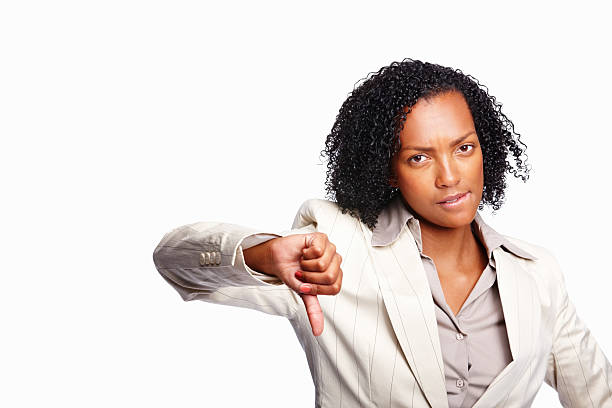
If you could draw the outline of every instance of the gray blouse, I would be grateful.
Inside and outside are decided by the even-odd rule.
[[[372,245],[377,246],[390,244],[398,237],[403,227],[407,225],[414,238],[420,253],[429,283],[435,307],[439,335],[445,368],[446,385],[449,408],[472,407],[499,372],[512,361],[503,313],[496,280],[495,260],[492,254],[493,250],[500,246],[518,256],[528,259],[535,259],[532,255],[514,245],[485,223],[477,212],[471,226],[473,232],[487,250],[489,261],[476,284],[458,313],[454,315],[445,299],[435,265],[432,259],[422,252],[421,232],[419,222],[408,209],[399,195],[379,215],[377,224],[373,232]]]

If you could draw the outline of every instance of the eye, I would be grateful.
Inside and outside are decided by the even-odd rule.
[[[461,146],[460,146],[459,150],[460,150],[465,153],[465,152],[469,152],[469,151],[473,150],[474,146],[470,144],[466,144]],[[464,148],[468,148],[469,149],[464,149]]]
[[[414,159],[420,158],[424,158],[424,155],[420,154],[416,154],[418,155],[413,156],[407,160],[410,162],[416,163],[420,163],[424,160],[416,160]]]

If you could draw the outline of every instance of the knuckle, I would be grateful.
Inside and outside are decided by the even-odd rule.
[[[325,262],[322,260],[317,260],[316,262],[316,266],[318,269],[319,270],[324,270],[326,265],[325,266]]]

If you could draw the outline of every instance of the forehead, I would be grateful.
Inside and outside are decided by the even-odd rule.
[[[456,91],[451,91],[436,96],[428,100],[420,98],[407,116],[400,137],[402,146],[415,144],[423,145],[449,141],[455,139],[460,136],[475,128],[470,109],[465,99],[461,93]]]

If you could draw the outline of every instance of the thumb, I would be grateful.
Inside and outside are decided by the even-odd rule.
[[[324,326],[324,319],[323,315],[318,299],[316,295],[300,294],[305,305],[307,313],[312,330],[314,336],[318,336],[322,333]]]

